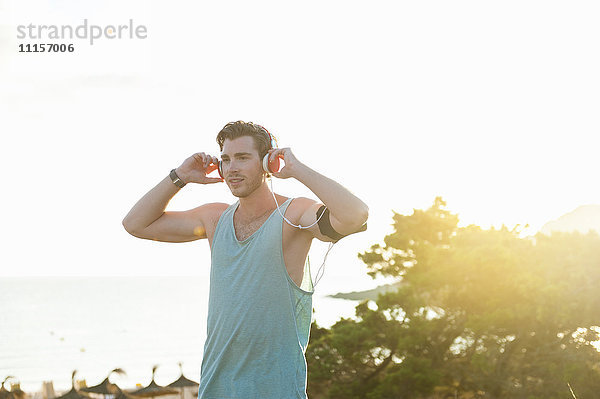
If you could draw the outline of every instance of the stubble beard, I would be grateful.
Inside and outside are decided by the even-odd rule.
[[[244,180],[244,187],[240,187],[236,189],[232,189],[230,186],[230,190],[235,197],[242,198],[248,197],[250,195],[257,189],[261,186],[263,182],[263,178],[264,174],[258,174],[255,178],[251,179],[246,177]]]

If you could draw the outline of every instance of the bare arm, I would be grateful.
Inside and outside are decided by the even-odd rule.
[[[344,235],[354,233],[368,220],[368,206],[361,200],[337,182],[318,173],[296,159],[289,148],[283,148],[272,151],[271,158],[282,153],[285,164],[284,168],[278,173],[272,173],[276,177],[283,178],[294,177],[312,191],[329,209],[332,227],[339,233]],[[301,225],[311,225],[316,219],[316,211],[320,205],[315,203],[306,210],[301,219]],[[322,235],[318,234],[318,227],[316,226],[310,230],[317,238],[322,239]]]
[[[165,212],[166,207],[175,194],[181,189],[171,182],[171,178],[167,176],[140,199],[124,218],[122,223],[127,232],[140,238],[171,242],[180,242],[191,241],[206,237],[205,224],[208,216],[214,211],[222,206],[222,204],[207,204],[187,211]],[[203,153],[197,153],[188,158],[176,171],[181,180],[187,183],[192,182],[203,184],[208,184],[222,181],[222,179],[205,177],[214,169],[214,165],[209,165],[219,161],[215,158]]]

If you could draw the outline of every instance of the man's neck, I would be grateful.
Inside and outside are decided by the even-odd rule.
[[[270,210],[274,210],[276,205],[272,194],[265,181],[261,186],[248,196],[243,198],[239,198],[240,205],[238,209],[245,217],[252,218],[262,215]],[[281,199],[278,198],[279,205],[281,205]],[[276,195],[276,197],[282,197],[277,195]]]

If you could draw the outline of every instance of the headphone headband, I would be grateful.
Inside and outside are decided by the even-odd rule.
[[[258,124],[255,125],[259,127],[259,128],[265,131],[269,138],[271,148],[278,148],[278,144],[274,136],[264,127]]]

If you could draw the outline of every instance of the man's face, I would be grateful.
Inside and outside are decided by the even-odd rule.
[[[223,173],[225,180],[233,195],[237,197],[246,197],[256,190],[264,182],[264,175],[262,169],[262,163],[259,157],[253,138],[249,136],[244,136],[231,140],[226,138],[221,155]]]

